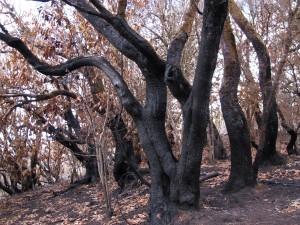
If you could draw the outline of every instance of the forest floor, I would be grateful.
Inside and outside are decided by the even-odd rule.
[[[300,224],[300,156],[292,156],[287,158],[286,164],[282,166],[270,166],[261,169],[259,176],[260,181],[273,181],[268,184],[264,183],[259,183],[255,188],[247,188],[237,193],[229,194],[223,194],[221,191],[224,184],[228,177],[230,165],[228,161],[218,161],[213,164],[205,164],[202,168],[202,172],[219,172],[221,175],[206,181],[201,184],[201,192],[200,209],[191,212],[179,211],[175,224],[186,225],[220,225],[224,224],[251,225],[257,224],[262,225],[293,225]],[[140,186],[133,189],[128,189],[120,193],[115,183],[112,183],[110,187],[112,191],[112,205],[114,212],[111,218],[107,217],[102,193],[97,185],[90,185],[82,186],[60,195],[54,196],[55,192],[63,190],[68,187],[68,184],[55,184],[50,186],[37,188],[36,190],[17,195],[0,200],[0,224],[20,224],[24,225],[43,224],[83,224],[96,225],[147,224],[147,204],[149,196],[149,189],[145,186]]]

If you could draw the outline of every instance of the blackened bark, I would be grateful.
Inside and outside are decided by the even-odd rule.
[[[57,128],[52,125],[48,123],[46,131],[51,135],[54,140],[61,144],[65,147],[70,150],[70,151],[75,157],[78,161],[82,163],[86,170],[86,173],[84,179],[85,183],[95,182],[98,176],[95,146],[91,143],[87,143],[88,145],[88,153],[83,152],[77,143],[77,137],[71,134],[71,128],[75,129],[75,133],[80,134],[80,124],[73,114],[71,108],[70,108],[65,111],[64,118],[66,120],[69,127],[70,128],[69,132],[66,132],[62,129]],[[37,117],[42,124],[47,124],[47,120],[42,116],[38,114],[34,113],[35,117]],[[84,142],[80,144],[85,144]]]
[[[87,140],[88,152],[83,162],[82,160],[81,162],[84,166],[86,170],[85,179],[87,183],[92,183],[96,182],[98,177],[99,177],[98,170],[96,154],[96,148],[95,144],[92,143],[88,141]],[[69,138],[77,139],[86,139],[82,137],[81,136],[81,128],[79,120],[74,115],[70,106],[65,112],[64,115],[64,119],[66,120],[68,128],[69,128]],[[73,130],[75,134],[74,136],[73,134]],[[77,148],[79,149],[79,148],[76,143]],[[74,148],[76,146],[73,146],[73,150]]]
[[[0,173],[1,177],[2,175],[3,183],[0,179],[0,189],[7,193],[7,194],[11,195],[15,194],[15,191],[13,187],[12,188],[12,184],[11,186],[8,181],[7,176],[5,173]]]
[[[100,33],[107,38],[107,40],[123,54],[136,63],[144,74],[161,76],[160,75],[164,70],[165,64],[155,52],[152,46],[142,37],[129,26],[125,20],[125,19],[119,16],[114,16],[109,12],[102,6],[97,8],[101,13],[96,12],[94,6],[86,1],[71,0],[66,3],[73,3],[73,6],[77,6],[78,10],[86,20],[90,22],[93,27]]]
[[[197,65],[195,73],[195,77],[191,93],[183,108],[184,118],[183,139],[181,155],[177,169],[176,184],[177,186],[172,194],[172,198],[176,199],[178,204],[189,208],[194,207],[198,208],[198,203],[200,192],[199,184],[200,168],[202,157],[202,152],[205,145],[207,136],[206,131],[209,119],[209,104],[212,81],[212,77],[215,69],[218,50],[224,22],[227,15],[227,1],[207,1],[204,2],[203,22],[201,34],[201,39],[199,47],[199,53],[197,61]]]
[[[150,199],[150,216],[151,224],[158,225],[171,224],[173,214],[176,210],[176,205],[191,207],[198,207],[199,193],[199,184],[200,168],[203,148],[206,143],[206,130],[209,118],[209,102],[213,73],[215,69],[220,38],[227,13],[227,0],[205,0],[203,18],[203,23],[199,53],[194,84],[183,108],[184,114],[184,124],[182,154],[179,163],[175,159],[165,131],[165,124],[167,93],[166,83],[164,79],[164,73],[166,64],[155,52],[149,43],[129,27],[123,17],[113,16],[100,4],[92,5],[95,1],[86,1],[70,0],[69,4],[75,5],[78,10],[94,27],[97,31],[105,36],[111,44],[129,58],[136,62],[146,80],[146,99],[145,104],[143,108],[130,91],[122,76],[115,70],[111,64],[102,57],[79,57],[56,66],[50,66],[37,58],[20,39],[16,39],[4,32],[0,33],[0,39],[19,51],[35,69],[47,75],[54,76],[58,75],[63,76],[76,69],[86,66],[94,66],[102,70],[108,77],[112,83],[125,109],[132,117],[136,124],[141,144],[149,159],[151,180]]]
[[[114,167],[113,171],[114,177],[122,191],[125,185],[130,183],[138,178],[140,179],[142,183],[149,185],[147,181],[144,180],[142,176],[138,171],[138,161],[134,154],[134,150],[132,141],[130,137],[126,137],[127,133],[127,128],[120,114],[110,118],[106,126],[111,130],[116,146],[114,161]],[[96,94],[104,91],[102,80],[100,79],[92,68],[85,68],[85,77],[87,78],[91,91],[93,97],[93,101],[96,106],[99,106],[94,108],[101,117],[105,114],[106,110],[101,110],[98,108],[101,104],[101,99]]]
[[[299,154],[297,150],[296,144],[297,138],[297,132],[296,132],[293,130],[287,130],[287,131],[290,135],[290,139],[286,149],[288,154],[290,155],[294,154],[298,155]]]
[[[279,106],[278,108],[278,113],[281,120],[281,124],[282,126],[287,132],[290,136],[290,139],[286,148],[288,155],[297,154],[295,155],[299,154],[297,150],[296,142],[297,140],[297,132],[300,126],[300,122],[297,128],[295,129],[287,124],[286,120],[283,113],[282,112]]]
[[[138,161],[135,156],[132,141],[126,137],[127,133],[127,129],[125,124],[121,116],[122,115],[117,115],[109,121],[108,125],[113,135],[116,146],[114,161],[113,175],[119,186],[122,189],[128,184],[136,180],[137,179],[136,175],[138,168]]]
[[[183,107],[189,96],[192,88],[188,81],[185,78],[181,69],[181,62],[183,50],[190,34],[192,30],[193,21],[198,8],[197,7],[199,0],[191,1],[190,0],[190,4],[189,8],[185,14],[183,19],[183,23],[180,29],[180,31],[170,44],[167,55],[167,63],[165,71],[165,80],[173,96],[178,100],[182,107]]]
[[[82,164],[85,167],[86,171],[85,177],[86,183],[95,182],[98,176],[97,164],[96,157],[95,147],[92,143],[88,143],[88,153],[83,152],[78,146],[79,145],[75,143],[64,135],[60,130],[60,129],[55,128],[51,125],[49,125],[49,133],[53,135],[53,139],[55,140],[70,150],[71,152]]]
[[[265,135],[266,137],[264,143],[264,147],[263,147],[261,160],[259,164],[266,162],[269,162],[273,164],[281,164],[281,158],[278,154],[276,150],[276,144],[278,132],[278,124],[277,109],[277,105],[274,98],[272,105],[269,109],[269,116],[266,121],[266,126]],[[265,104],[264,108],[267,106]]]
[[[164,129],[157,129],[157,125],[164,126],[159,121],[151,116],[149,116],[148,112],[145,112],[144,117],[136,121],[139,137],[142,146],[146,154],[149,161],[151,182],[150,195],[150,216],[149,214],[151,224],[156,225],[172,224],[171,221],[176,211],[175,205],[170,199],[170,178],[174,177],[176,171],[174,159],[170,160],[169,168],[165,168],[168,172],[172,172],[173,174],[169,174],[167,175],[162,166],[162,162],[156,151],[160,151],[160,144],[165,145],[167,140],[166,135],[164,135]],[[151,137],[150,129],[156,132],[156,137]],[[166,148],[169,150],[171,148]],[[165,155],[166,158],[169,157]]]
[[[259,66],[259,83],[262,95],[263,101],[263,109],[261,131],[260,138],[261,140],[259,144],[260,146],[255,159],[254,166],[255,173],[257,174],[259,165],[264,162],[269,161],[272,163],[277,163],[280,157],[278,155],[276,151],[276,144],[278,129],[277,107],[275,95],[272,92],[273,88],[271,76],[271,67],[269,54],[267,49],[265,45],[259,36],[244,16],[241,11],[233,0],[230,0],[230,12],[233,18],[252,44],[256,52],[258,58]]]
[[[223,34],[223,43],[222,47],[224,58],[224,73],[223,80],[220,92],[220,98],[222,111],[228,133],[231,150],[231,167],[229,180],[225,187],[225,191],[235,191],[247,186],[255,184],[254,173],[253,175],[251,152],[250,134],[245,116],[239,104],[237,94],[241,71],[240,69],[240,65],[236,48],[235,39],[233,35],[229,19],[229,16],[225,22]]]
[[[211,145],[213,146],[214,158],[218,160],[223,160],[227,158],[226,150],[223,143],[222,139],[216,126],[214,122],[212,121],[210,121],[209,124],[209,131],[210,139],[212,144]]]

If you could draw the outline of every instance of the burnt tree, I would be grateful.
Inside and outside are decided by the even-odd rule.
[[[255,173],[257,174],[258,168],[261,163],[268,161],[272,163],[278,163],[281,161],[279,156],[276,150],[276,144],[278,129],[278,125],[277,108],[276,99],[274,94],[272,94],[273,88],[272,80],[271,75],[271,66],[269,53],[264,43],[261,39],[259,35],[254,29],[244,16],[241,11],[233,0],[229,0],[230,11],[230,14],[251,43],[257,55],[259,66],[259,84],[262,96],[263,102],[263,110],[261,122],[262,122],[260,130],[260,145],[258,153],[256,156],[254,166]]]
[[[131,137],[127,135],[127,127],[121,115],[116,113],[110,112],[109,115],[108,122],[104,125],[110,129],[115,143],[115,147],[114,166],[113,173],[114,177],[118,184],[121,190],[128,184],[136,180],[136,179],[140,179],[143,184],[149,185],[148,182],[143,179],[142,175],[138,172],[139,157],[134,152],[134,148]],[[107,115],[107,110],[101,107],[102,105],[101,99],[98,94],[104,92],[104,85],[100,76],[93,68],[86,68],[84,74],[88,82],[92,96],[94,105],[93,109],[101,116]],[[110,111],[113,111],[111,108]]]
[[[109,127],[113,135],[114,140],[116,144],[116,148],[115,152],[114,161],[113,175],[119,186],[122,189],[128,184],[139,179],[144,183],[148,184],[142,177],[138,170],[139,158],[135,155],[132,140],[126,137],[127,133],[127,128],[121,116],[122,115],[117,115],[110,119],[107,126]]]
[[[170,47],[167,62],[160,58],[148,41],[130,27],[124,17],[126,4],[119,4],[119,14],[114,15],[110,12],[97,0],[85,1],[69,0],[65,3],[75,7],[82,16],[119,51],[137,64],[146,81],[146,97],[144,105],[140,104],[129,89],[120,73],[105,59],[99,56],[84,56],[68,60],[60,65],[52,66],[38,59],[19,38],[13,37],[4,29],[0,33],[0,39],[10,46],[18,50],[35,69],[48,76],[65,76],[70,72],[85,66],[93,66],[102,70],[112,83],[125,109],[133,119],[136,125],[141,145],[146,154],[149,161],[151,182],[150,195],[150,218],[151,224],[159,225],[172,223],[172,219],[178,207],[190,209],[197,208],[200,193],[199,184],[200,168],[203,148],[206,143],[206,130],[209,119],[209,104],[212,79],[216,64],[219,45],[225,19],[227,15],[227,8],[228,2],[224,0],[205,0],[204,4],[201,37],[193,85],[188,94],[183,88],[186,82],[181,72],[180,64],[181,52],[190,32],[191,24],[197,11],[196,1],[191,1],[183,28]],[[167,85],[172,93],[181,103],[184,117],[181,158],[177,161],[173,155],[172,150],[166,134],[165,126],[167,95]],[[174,79],[173,75],[177,75],[183,79]],[[175,70],[179,73],[171,73]]]
[[[284,116],[284,115],[281,110],[279,106],[278,108],[278,113],[281,120],[281,125],[286,131],[290,136],[290,139],[288,143],[286,148],[288,155],[296,154],[296,155],[300,154],[298,152],[296,143],[298,135],[298,130],[300,127],[300,123],[299,123],[297,128],[293,128],[293,127],[288,125]]]
[[[240,66],[239,59],[236,47],[235,40],[230,23],[229,16],[225,22],[222,39],[222,48],[224,59],[224,74],[220,94],[220,99],[222,111],[228,133],[230,143],[231,155],[231,167],[229,180],[225,187],[225,191],[238,190],[246,186],[253,185],[257,182],[256,181],[253,173],[252,164],[251,149],[250,134],[246,118],[239,103],[237,94],[241,71]]]

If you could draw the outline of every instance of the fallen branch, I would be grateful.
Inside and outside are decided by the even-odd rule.
[[[201,177],[201,175],[199,181],[200,183],[212,178],[216,177],[222,174],[218,173],[219,172],[211,172],[213,173],[209,173]]]
[[[287,187],[293,187],[300,188],[300,184],[296,184],[291,182],[287,183],[279,182],[280,181],[265,180],[259,180],[258,183],[266,184],[269,185],[273,185],[273,186],[277,185]]]

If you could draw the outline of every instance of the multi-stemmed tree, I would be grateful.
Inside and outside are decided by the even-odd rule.
[[[120,74],[103,56],[83,56],[71,59],[59,65],[52,66],[40,60],[26,45],[23,41],[16,37],[11,36],[3,26],[0,35],[0,39],[10,46],[18,50],[34,69],[48,76],[65,76],[71,72],[84,66],[94,66],[103,71],[112,83],[125,109],[132,117],[137,127],[140,141],[149,161],[151,181],[150,218],[153,224],[168,224],[177,206],[186,207],[197,207],[199,198],[199,179],[202,150],[206,142],[206,129],[209,118],[209,101],[212,77],[216,64],[217,55],[224,22],[227,14],[227,1],[204,1],[202,29],[194,81],[192,87],[186,82],[181,71],[180,61],[182,50],[190,32],[192,23],[197,12],[197,7],[193,0],[186,14],[182,28],[170,46],[167,62],[160,58],[146,39],[141,36],[129,26],[125,18],[127,1],[119,0],[117,15],[112,14],[97,0],[92,1],[64,1],[69,5],[74,6],[89,23],[123,54],[137,64],[146,81],[146,97],[144,105],[136,99]],[[174,97],[178,99],[182,106],[184,118],[181,156],[179,160],[175,159],[165,131],[165,119],[168,85]]]

